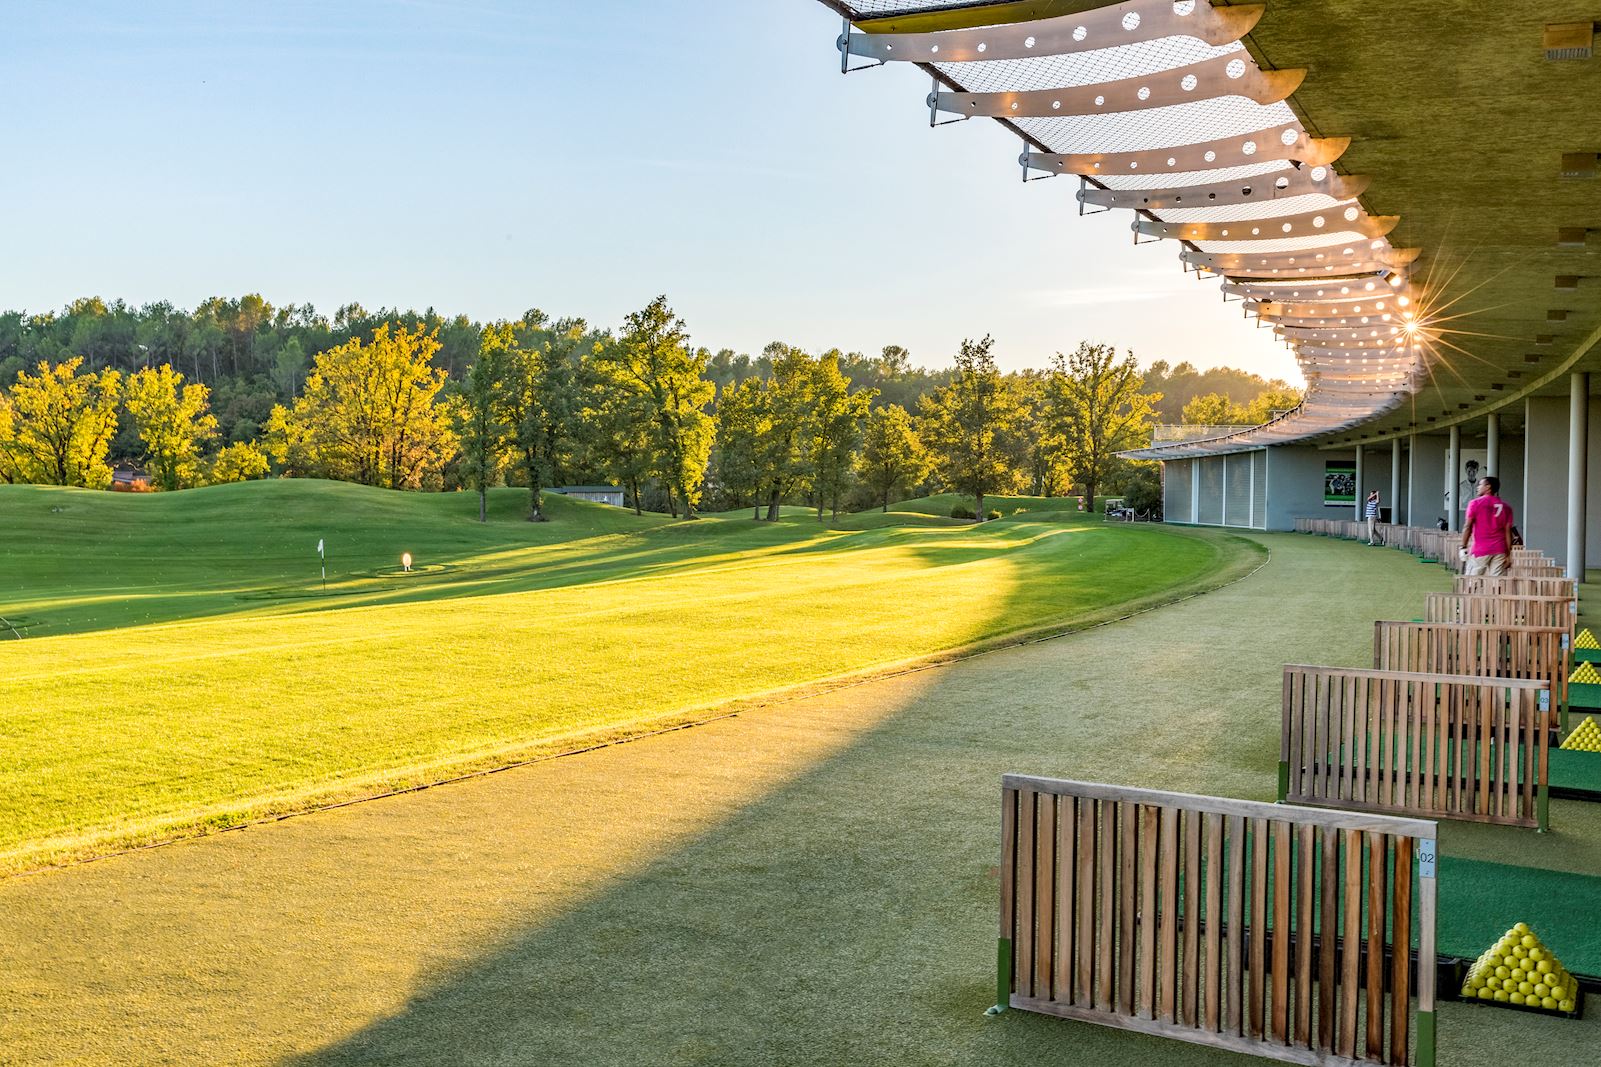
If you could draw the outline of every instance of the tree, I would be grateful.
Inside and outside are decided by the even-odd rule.
[[[542,491],[554,478],[556,442],[560,440],[565,419],[562,403],[558,401],[558,373],[553,369],[552,350],[525,316],[525,323],[499,323],[483,329],[479,362],[489,361],[495,368],[493,417],[504,426],[517,465],[530,491],[529,521],[544,521]]]
[[[703,376],[712,355],[704,349],[690,351],[685,323],[673,313],[664,294],[642,309],[627,316],[623,332],[615,344],[601,348],[596,357],[614,388],[636,391],[648,400],[657,470],[669,495],[669,509],[676,516],[676,501],[684,503],[686,517],[693,519],[715,432],[715,419],[705,411],[715,392],[715,386]]]
[[[965,338],[957,356],[955,374],[951,382],[922,400],[923,436],[934,455],[941,474],[956,489],[974,497],[976,518],[985,521],[985,495],[1013,489],[1019,480],[1016,455],[1025,414],[1015,386],[998,372],[992,352],[993,339],[987,336],[977,343]]]
[[[38,363],[34,374],[20,372],[0,415],[0,477],[9,482],[105,488],[111,482],[111,470],[105,459],[117,430],[117,406],[123,380],[116,370],[78,375],[83,358],[74,357],[58,364]]]
[[[755,460],[760,483],[768,493],[767,521],[777,521],[782,500],[787,496],[810,488],[815,474],[815,408],[813,392],[816,381],[812,359],[802,350],[775,341],[764,350],[764,357],[770,360],[772,376],[762,385],[766,424],[756,443]]]
[[[754,518],[760,518],[761,469],[759,463],[760,443],[771,430],[765,386],[760,379],[749,377],[724,388],[717,408],[718,429],[717,462],[718,480],[722,491],[736,504],[750,498],[755,509]]]
[[[328,477],[395,489],[415,489],[435,479],[456,448],[448,406],[435,401],[445,381],[445,372],[430,365],[438,344],[434,335],[385,324],[372,331],[372,340],[364,345],[359,336],[318,355],[301,394],[289,409],[277,405],[269,416],[267,440],[278,462]]]
[[[457,409],[457,432],[463,452],[463,479],[466,486],[478,492],[479,499],[479,522],[487,522],[487,490],[497,478],[502,461],[506,435],[505,425],[498,418],[500,379],[500,350],[481,343],[480,354],[468,372],[461,403]]]
[[[1022,436],[1022,460],[1031,493],[1036,496],[1053,497],[1066,490],[1071,471],[1067,458],[1065,440],[1049,415],[1048,378],[1039,372],[1026,371],[1012,378],[1018,390],[1024,408],[1025,426]]]
[[[1210,393],[1196,397],[1183,406],[1181,419],[1184,424],[1210,426],[1245,425],[1251,420],[1245,407],[1235,404],[1223,393]]]
[[[1052,361],[1049,387],[1051,417],[1066,442],[1067,456],[1082,488],[1089,509],[1094,511],[1096,491],[1111,470],[1116,452],[1148,444],[1157,395],[1142,392],[1143,379],[1131,353],[1119,362],[1112,347],[1082,342],[1069,357],[1057,352]]]
[[[851,391],[851,380],[840,373],[838,352],[823,354],[812,366],[812,412],[813,433],[811,463],[818,521],[822,520],[825,504],[837,519],[840,495],[848,488],[853,471],[855,454],[863,423],[877,390]]]
[[[932,460],[917,433],[911,415],[898,404],[872,410],[868,418],[864,435],[862,452],[858,462],[859,475],[880,502],[885,513],[896,488],[909,489],[927,476],[932,467]]]
[[[1299,406],[1303,399],[1301,391],[1285,388],[1270,388],[1260,393],[1246,408],[1247,424],[1256,425],[1268,422],[1277,414],[1294,409]]]
[[[141,370],[128,378],[126,405],[144,449],[146,462],[156,487],[168,491],[200,485],[206,473],[201,450],[217,436],[217,419],[208,411],[208,387],[199,383],[184,384],[183,376],[166,363],[158,368]]]
[[[208,481],[213,484],[223,484],[265,478],[270,468],[269,458],[261,448],[253,443],[232,443],[221,449],[211,462]]]
[[[641,486],[656,465],[652,443],[652,414],[647,396],[640,391],[619,386],[605,375],[596,375],[586,383],[579,419],[585,430],[581,452],[590,468],[603,471],[627,489],[636,514],[642,514]]]

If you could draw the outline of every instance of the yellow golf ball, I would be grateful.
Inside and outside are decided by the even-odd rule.
[[[1498,1002],[1507,1002],[1509,999],[1509,994],[1504,990],[1496,990],[1493,995],[1495,1000]]]
[[[1564,999],[1559,1001],[1558,1006],[1561,1011],[1568,1012],[1573,1012],[1575,1004],[1574,1000]]]
[[[1540,1006],[1547,1010],[1553,1010],[1557,1009],[1559,1002],[1553,998],[1549,997],[1545,997],[1541,999]]]
[[[1509,994],[1509,1001],[1515,1005],[1523,1005],[1525,1002],[1525,996],[1520,992],[1515,991]]]

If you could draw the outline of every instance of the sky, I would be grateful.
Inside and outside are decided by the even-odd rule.
[[[379,0],[236,2],[6,0],[0,7],[0,96],[11,152],[0,172],[0,307],[44,312],[83,295],[192,307],[207,296],[260,292],[273,304],[422,308],[486,319],[517,317],[529,306],[607,326],[665,292],[699,344],[756,354],[769,341],[868,352],[899,343],[923,366],[945,366],[963,338],[992,334],[1003,367],[1035,366],[1086,339],[1133,351],[1139,360],[1225,364],[1295,381],[1294,359],[1208,284],[1182,272],[1173,243],[1133,245],[1128,212],[1079,217],[1071,178],[1021,183],[1016,138],[985,120],[929,129],[924,75],[900,65],[840,75],[836,17],[815,0]]]

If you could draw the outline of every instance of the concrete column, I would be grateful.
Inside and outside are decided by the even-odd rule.
[[[1192,461],[1191,466],[1192,491],[1191,495],[1192,507],[1191,524],[1199,524],[1200,480],[1200,468],[1202,460],[1198,458]]]
[[[1586,492],[1588,441],[1589,383],[1587,373],[1573,373],[1570,377],[1570,394],[1566,572],[1568,577],[1583,580],[1585,573],[1586,524],[1587,496]]]
[[[1461,464],[1461,452],[1460,425],[1452,425],[1450,429],[1447,449],[1446,500],[1448,531],[1455,532],[1459,529],[1458,512],[1458,501]]]
[[[1418,434],[1410,434],[1408,444],[1407,504],[1406,515],[1407,525],[1419,525],[1417,518],[1418,514],[1419,494],[1418,474],[1420,450],[1420,439]]]
[[[1391,522],[1399,525],[1402,521],[1403,515],[1401,507],[1401,484],[1402,450],[1400,437],[1392,439],[1392,467],[1389,505],[1391,510]]]
[[[1355,493],[1354,516],[1359,522],[1364,516],[1365,491],[1364,484],[1364,446],[1360,443],[1355,446]]]
[[[1500,459],[1500,419],[1498,413],[1492,413],[1487,416],[1486,432],[1487,436],[1486,457],[1486,473],[1502,479],[1503,475]]]

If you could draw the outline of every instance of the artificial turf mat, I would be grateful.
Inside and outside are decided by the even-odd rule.
[[[1553,796],[1601,800],[1601,754],[1583,751],[1551,748],[1548,755],[1548,782]]]
[[[1502,864],[1441,855],[1438,870],[1437,948],[1440,954],[1473,960],[1517,922],[1524,921],[1538,931],[1543,941],[1577,977],[1591,985],[1601,980],[1601,926],[1596,923],[1596,906],[1601,903],[1601,877]]]

